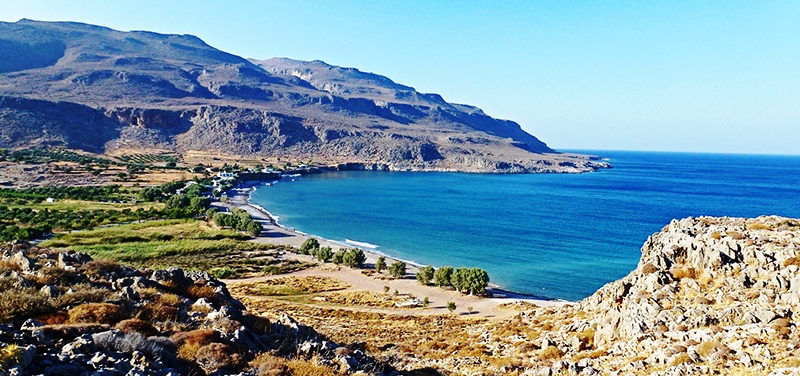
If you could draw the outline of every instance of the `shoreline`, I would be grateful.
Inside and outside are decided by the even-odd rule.
[[[264,232],[253,241],[259,242],[278,243],[299,247],[307,239],[312,237],[317,239],[322,246],[329,246],[335,251],[348,248],[357,248],[362,250],[367,257],[365,264],[372,265],[382,256],[386,258],[388,265],[397,260],[407,263],[407,274],[412,276],[422,265],[415,262],[394,257],[375,250],[353,244],[337,241],[309,234],[280,224],[279,219],[265,208],[251,202],[251,194],[256,190],[256,186],[263,183],[239,185],[229,191],[236,194],[229,194],[227,206],[237,207],[246,211],[264,226]],[[505,289],[495,284],[490,283],[487,289],[493,296],[479,298],[496,302],[500,304],[520,302],[532,303],[541,306],[559,306],[576,302],[559,299],[550,299],[533,295],[521,293]]]

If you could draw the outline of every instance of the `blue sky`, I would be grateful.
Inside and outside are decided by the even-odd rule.
[[[139,30],[196,35],[215,47],[249,58],[287,57],[305,60],[319,59],[334,64],[382,74],[420,91],[440,93],[448,101],[476,105],[494,117],[512,119],[554,148],[679,151],[800,155],[800,2],[780,1],[737,2],[687,1],[632,2],[522,1],[217,1],[1,0],[0,21],[15,21],[21,18],[80,21],[125,30]]]

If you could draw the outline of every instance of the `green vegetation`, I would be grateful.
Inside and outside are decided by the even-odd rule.
[[[328,262],[332,259],[333,253],[331,248],[329,247],[321,247],[318,252],[317,250],[316,256],[319,261],[324,262]]]
[[[386,263],[386,259],[384,256],[380,256],[375,264],[375,270],[379,273],[386,269],[387,268]]]
[[[344,252],[342,262],[347,266],[353,268],[363,268],[364,264],[366,260],[366,256],[361,249],[355,248],[351,249],[341,251]]]
[[[301,245],[300,249],[300,253],[308,255],[309,254],[313,254],[314,251],[319,249],[320,245],[319,241],[315,238],[312,237],[308,239]]]
[[[22,163],[39,163],[62,162],[71,162],[78,163],[82,165],[91,165],[91,164],[103,166],[116,165],[118,163],[109,159],[94,157],[77,153],[72,151],[61,149],[30,148],[28,149],[16,150],[0,149],[0,161],[6,161]]]
[[[401,278],[405,276],[406,272],[406,263],[405,263],[401,261],[396,261],[389,266],[388,270],[390,275],[394,277],[395,278]]]
[[[453,268],[449,266],[445,266],[440,268],[435,271],[434,276],[434,283],[436,286],[443,287],[449,286],[451,283],[451,277],[453,272]]]
[[[451,279],[451,283],[456,290],[461,292],[468,293],[472,295],[484,295],[486,287],[488,286],[489,278],[488,273],[482,269],[478,268],[474,268],[470,269],[466,268],[458,268],[453,273]]]
[[[63,231],[92,229],[98,226],[152,219],[192,218],[204,212],[210,203],[209,199],[201,195],[202,188],[199,184],[189,185],[184,193],[178,194],[179,190],[186,186],[186,181],[179,181],[137,191],[130,188],[124,188],[117,185],[86,187],[45,187],[25,189],[0,189],[0,241],[25,240],[39,238],[52,231]],[[82,200],[66,203],[46,202],[49,197],[58,200]],[[140,204],[135,197],[150,204],[144,205]],[[165,202],[162,206],[156,202]]]
[[[419,283],[423,285],[429,285],[434,278],[435,271],[433,266],[425,266],[420,268],[416,274],[416,278]]]
[[[261,223],[252,219],[248,213],[244,210],[233,207],[231,213],[217,213],[213,215],[213,219],[214,223],[221,227],[233,228],[239,231],[245,232],[253,236],[257,236],[263,231]]]
[[[238,276],[276,274],[302,268],[303,264],[293,261],[280,261],[275,258],[278,247],[248,242],[249,236],[234,231],[214,229],[205,222],[191,219],[181,219],[144,222],[66,234],[42,243],[42,247],[64,248],[87,253],[96,258],[116,260],[138,266],[156,267],[163,266],[176,266],[191,270],[205,270],[222,278]]]
[[[149,154],[134,154],[130,155],[125,155],[117,157],[121,161],[129,163],[141,164],[156,163],[172,163],[174,168],[174,164],[178,162],[178,158],[173,155]]]
[[[447,305],[447,308],[451,313],[457,308],[455,303],[451,301],[448,301],[446,307]]]

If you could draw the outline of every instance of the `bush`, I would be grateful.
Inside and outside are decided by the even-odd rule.
[[[241,360],[241,356],[238,354],[228,345],[220,343],[210,343],[210,344],[200,347],[195,354],[195,362],[208,374],[213,373],[220,369],[234,369]]]
[[[433,266],[425,266],[420,268],[416,274],[416,278],[419,283],[423,285],[428,285],[433,280],[435,272]]]
[[[375,264],[375,270],[380,273],[381,272],[387,268],[386,263],[386,259],[384,256],[380,256]]]
[[[47,296],[46,296],[34,288],[13,288],[0,291],[0,322],[6,322],[11,319],[16,319],[23,320],[38,315],[50,312],[54,310]]]
[[[341,250],[337,252],[335,252],[332,256],[332,262],[337,265],[343,264],[344,260],[344,256],[346,252],[347,251]]]
[[[254,358],[249,364],[253,373],[257,376],[282,376],[288,374],[288,369],[287,362],[285,359],[266,353],[261,353]]]
[[[138,333],[146,337],[154,336],[159,334],[158,330],[154,326],[149,323],[139,319],[128,319],[120,321],[115,327],[117,329],[123,332],[128,333]]]
[[[451,301],[449,301],[446,306],[448,310],[452,313],[457,307],[455,303]]]
[[[318,240],[317,239],[312,237],[308,239],[302,244],[300,248],[300,252],[303,254],[310,254],[312,250],[316,250],[320,248],[320,244]]]
[[[87,303],[74,307],[68,311],[69,321],[71,323],[89,323],[112,324],[119,322],[123,319],[122,309],[118,306],[110,303]]]
[[[388,270],[389,270],[390,275],[397,279],[404,277],[406,273],[406,263],[405,263],[401,261],[396,261],[390,265]]]
[[[333,253],[331,248],[326,246],[327,247],[322,247],[317,251],[316,256],[319,261],[324,262],[329,262],[333,256]]]
[[[213,330],[203,329],[198,329],[187,332],[180,332],[173,335],[169,338],[178,345],[178,357],[185,360],[194,361],[197,353],[202,347],[212,343],[222,341],[219,333]]]
[[[123,333],[107,331],[93,336],[95,345],[101,349],[125,353],[131,353],[138,351],[146,354],[148,359],[160,360],[164,349],[162,346],[155,342],[148,340],[139,333]]]
[[[209,270],[209,274],[210,274],[216,278],[223,279],[229,278],[235,276],[236,274],[236,270],[229,267],[214,267]]]
[[[350,249],[345,251],[343,255],[343,263],[347,266],[353,268],[362,268],[366,260],[366,256],[362,250],[353,248],[355,249]]]

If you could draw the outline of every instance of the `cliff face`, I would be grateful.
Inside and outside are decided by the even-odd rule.
[[[175,151],[206,150],[232,154],[311,158],[341,162],[379,163],[396,170],[453,170],[477,172],[585,172],[609,166],[584,156],[557,153],[512,121],[495,119],[472,106],[448,103],[437,94],[424,94],[379,75],[322,63],[278,59],[251,61],[220,51],[189,35],[166,35],[142,31],[124,32],[78,23],[56,23],[22,20],[15,23],[0,23],[0,147],[54,145],[99,152],[129,147],[166,149]]]

